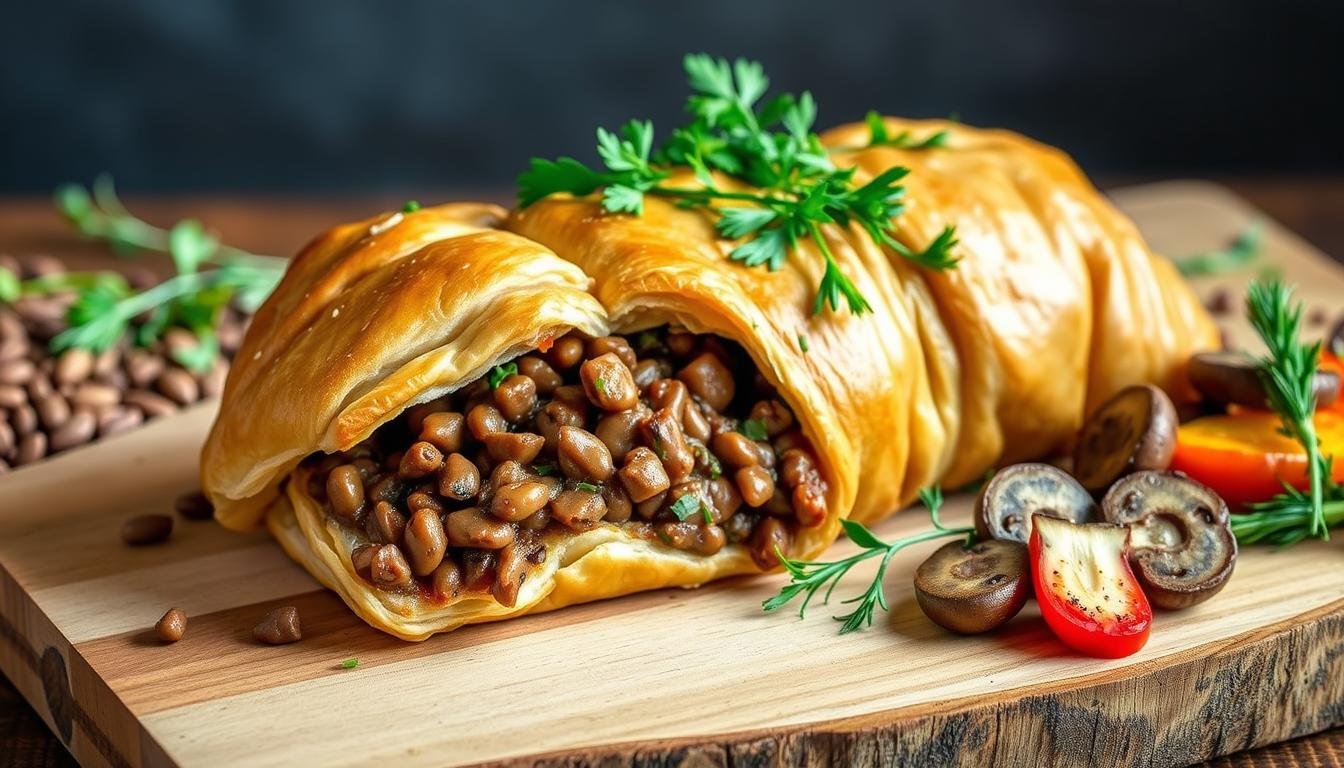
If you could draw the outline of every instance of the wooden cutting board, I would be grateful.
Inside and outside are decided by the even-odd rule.
[[[402,766],[522,761],[544,764],[751,764],[1179,765],[1344,724],[1344,552],[1339,541],[1243,552],[1234,577],[1220,597],[1187,612],[1158,615],[1149,645],[1130,659],[1103,661],[1077,657],[1051,638],[1032,605],[996,635],[968,638],[950,636],[923,618],[911,596],[912,569],[936,544],[899,555],[887,577],[892,610],[867,631],[841,638],[826,606],[815,606],[807,619],[761,613],[758,605],[784,583],[781,576],[728,580],[697,591],[654,592],[451,633],[420,644],[406,644],[367,628],[262,535],[237,535],[206,523],[179,520],[170,543],[130,549],[117,539],[120,523],[131,514],[171,511],[173,497],[196,486],[196,454],[213,414],[205,406],[0,478],[0,667],[85,765],[340,765],[395,761]],[[1173,183],[1120,191],[1116,196],[1160,251],[1183,253],[1225,244],[1258,214],[1216,186]],[[1267,229],[1268,260],[1300,286],[1303,298],[1336,316],[1344,305],[1344,271],[1272,223]],[[249,629],[270,607],[297,604],[304,626],[304,641],[285,647],[259,646]],[[175,646],[160,645],[149,628],[170,605],[190,615],[188,636]],[[893,537],[926,524],[915,512],[881,524],[879,534]],[[970,498],[954,497],[948,506],[953,520],[968,517]],[[839,587],[839,597],[859,592],[867,570]],[[1243,278],[1221,281],[1240,296]],[[1239,340],[1250,332],[1229,322]]]

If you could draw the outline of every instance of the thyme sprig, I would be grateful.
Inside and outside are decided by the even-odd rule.
[[[146,250],[169,254],[177,275],[137,293],[120,274],[112,271],[63,272],[22,281],[0,268],[0,301],[12,303],[25,296],[72,292],[76,295],[67,312],[68,327],[49,341],[53,353],[77,347],[96,352],[107,350],[131,332],[136,345],[149,345],[171,327],[187,328],[198,337],[197,347],[173,350],[174,360],[195,371],[209,370],[219,349],[214,330],[222,308],[231,303],[250,313],[270,294],[284,272],[285,260],[253,254],[220,242],[195,219],[182,220],[169,229],[160,229],[132,215],[120,201],[110,178],[102,175],[89,189],[73,184],[61,186],[55,193],[55,207],[79,233],[108,244],[119,254],[128,258]]]
[[[939,487],[920,490],[920,499],[930,513],[932,528],[891,542],[883,541],[860,522],[849,520],[841,520],[846,537],[863,548],[860,552],[840,560],[813,562],[790,560],[776,549],[776,555],[792,579],[777,595],[762,602],[763,610],[770,612],[782,608],[802,594],[803,600],[799,608],[799,617],[804,619],[807,606],[822,587],[827,587],[822,602],[827,603],[835,587],[851,568],[863,561],[880,557],[878,568],[867,589],[861,595],[842,601],[856,604],[853,612],[832,618],[841,622],[840,634],[846,634],[871,625],[876,608],[888,610],[884,589],[884,577],[892,557],[899,551],[911,545],[941,538],[964,536],[969,541],[974,529],[968,527],[948,527],[939,519],[944,497]]]
[[[655,150],[652,122],[629,120],[619,132],[597,129],[597,151],[605,170],[596,170],[569,156],[552,160],[534,158],[518,179],[518,203],[523,208],[559,192],[582,196],[601,190],[603,209],[609,213],[641,215],[647,195],[671,199],[682,207],[707,209],[719,215],[715,225],[721,237],[742,241],[729,256],[747,266],[778,270],[802,240],[811,238],[824,260],[824,271],[813,302],[813,313],[840,308],[842,300],[855,315],[871,311],[871,306],[837,261],[821,230],[824,225],[857,223],[877,241],[922,266],[941,270],[954,266],[955,229],[947,227],[923,250],[915,251],[896,240],[894,220],[904,211],[905,188],[899,183],[909,169],[895,167],[856,187],[854,168],[837,168],[812,127],[818,110],[811,93],[783,94],[762,102],[770,83],[759,63],[741,59],[734,62],[693,53],[682,62],[693,93],[685,106],[691,121],[671,131],[666,142]],[[668,181],[678,167],[691,169],[699,186],[679,186]],[[754,192],[721,186],[722,177],[746,183]]]
[[[1282,545],[1291,544],[1308,537],[1329,538],[1329,528],[1344,519],[1344,489],[1332,481],[1332,457],[1322,453],[1314,425],[1315,403],[1313,380],[1319,363],[1321,343],[1303,344],[1299,336],[1303,311],[1302,303],[1293,301],[1292,289],[1276,278],[1267,282],[1255,281],[1247,288],[1246,307],[1249,320],[1267,347],[1268,353],[1260,359],[1260,374],[1269,406],[1281,417],[1283,434],[1298,441],[1307,456],[1308,488],[1305,492],[1285,484],[1285,490],[1268,501],[1252,504],[1250,514],[1234,516],[1232,526],[1234,534],[1244,543],[1263,541]]]

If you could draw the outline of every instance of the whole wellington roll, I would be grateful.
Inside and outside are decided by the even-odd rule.
[[[305,248],[254,320],[238,355],[202,459],[203,486],[224,526],[245,530],[264,522],[289,553],[373,626],[411,641],[465,625],[660,587],[684,586],[775,567],[778,555],[812,558],[834,541],[843,517],[872,521],[894,512],[928,485],[959,486],[996,464],[1065,450],[1089,409],[1129,383],[1153,382],[1184,398],[1182,363],[1194,351],[1216,347],[1218,334],[1190,291],[1062,154],[1008,133],[890,119],[890,130],[949,130],[948,148],[930,152],[862,148],[866,128],[846,126],[824,135],[841,166],[857,166],[858,180],[899,164],[912,168],[898,238],[918,250],[953,223],[961,240],[957,268],[940,272],[915,267],[853,225],[822,230],[835,259],[873,306],[871,314],[810,313],[824,258],[807,239],[777,271],[746,267],[727,258],[735,244],[716,235],[712,214],[649,198],[640,217],[604,214],[594,199],[551,198],[512,213],[485,204],[457,204],[381,216],[327,232]]]

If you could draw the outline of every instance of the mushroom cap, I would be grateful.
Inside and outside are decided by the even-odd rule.
[[[1007,622],[1021,610],[1030,592],[1030,581],[1027,547],[1019,542],[986,539],[965,548],[960,540],[944,544],[917,568],[914,581],[917,603],[930,619],[948,630],[962,634],[975,634],[989,631]]]
[[[1086,522],[1096,516],[1098,509],[1094,499],[1071,475],[1051,465],[1042,463],[1019,463],[998,470],[983,487],[976,501],[974,518],[978,537],[1026,542],[1031,532],[1031,516],[1037,512],[1079,523]]]
[[[1231,403],[1262,409],[1266,407],[1266,395],[1260,376],[1260,362],[1241,351],[1224,350],[1198,353],[1192,356],[1187,367],[1187,375],[1192,385],[1205,397],[1220,403]],[[1318,406],[1327,406],[1335,402],[1339,395],[1341,384],[1339,374],[1334,371],[1321,369],[1313,375],[1312,388]]]
[[[1145,384],[1126,387],[1095,411],[1083,426],[1074,455],[1074,475],[1084,487],[1093,492],[1101,492],[1118,478],[1133,471],[1164,470],[1169,467],[1175,451],[1176,435],[1179,420],[1175,407],[1165,392],[1154,386]]]
[[[1180,473],[1144,471],[1134,473],[1116,482],[1102,500],[1102,511],[1106,521],[1126,525],[1130,531],[1129,559],[1151,602],[1162,609],[1180,609],[1202,602],[1220,591],[1232,574],[1237,554],[1237,544],[1230,528],[1228,506],[1214,491]]]

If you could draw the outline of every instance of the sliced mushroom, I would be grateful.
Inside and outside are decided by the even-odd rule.
[[[1175,448],[1178,419],[1175,407],[1163,391],[1153,385],[1135,385],[1122,390],[1098,409],[1084,425],[1074,455],[1074,475],[1087,490],[1096,493],[1103,491],[1119,477],[1134,471],[1164,470],[1169,467]]]
[[[977,498],[975,512],[975,524],[978,538],[1008,540],[1025,543],[1030,535],[1032,513],[1042,513],[1079,523],[1086,522],[1097,514],[1097,506],[1092,497],[1072,476],[1054,466],[1038,463],[1021,463],[1002,468],[988,481]]]
[[[1145,471],[1132,474],[1116,483],[1103,499],[1102,510],[1107,521],[1127,526],[1130,531],[1129,559],[1150,601],[1156,606],[1167,609],[1185,608],[1206,600],[1222,589],[1233,571],[1237,553],[1236,541],[1230,529],[1228,506],[1215,492],[1179,473]]]
[[[1232,351],[1198,353],[1190,358],[1186,372],[1191,383],[1202,395],[1211,400],[1261,409],[1266,408],[1266,394],[1260,375],[1260,365],[1255,359],[1241,352]],[[1341,384],[1339,374],[1329,370],[1318,370],[1313,378],[1313,390],[1318,406],[1329,406],[1339,397]]]
[[[917,602],[930,620],[951,631],[963,634],[983,633],[1003,625],[1021,610],[1030,592],[1030,582],[1027,547],[1019,542],[989,539],[980,541],[965,549],[961,541],[950,542],[937,550],[917,568],[914,581]]]

